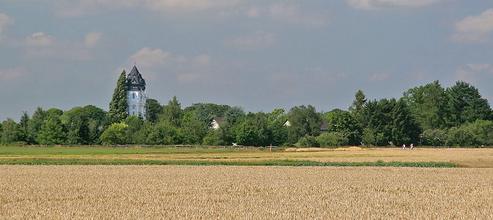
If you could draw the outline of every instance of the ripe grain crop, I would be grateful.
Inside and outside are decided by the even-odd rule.
[[[149,218],[186,219],[339,219],[344,218],[385,219],[493,219],[493,169],[455,168],[387,168],[365,167],[266,167],[164,166],[0,166],[0,219],[143,219]]]

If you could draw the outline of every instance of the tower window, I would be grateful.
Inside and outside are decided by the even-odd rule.
[[[132,109],[136,110],[134,109],[136,109],[136,105],[132,105]]]
[[[136,94],[134,93],[132,93],[133,97],[134,100],[136,98]]]

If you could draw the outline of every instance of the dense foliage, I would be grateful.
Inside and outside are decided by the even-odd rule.
[[[126,98],[125,75],[122,73],[114,93],[109,112],[94,106],[77,107],[64,111],[54,108],[46,110],[39,108],[31,115],[23,113],[18,123],[10,118],[0,123],[0,144],[81,145],[107,144],[112,145],[139,144],[148,145],[205,145],[284,146],[315,147],[332,147],[350,145],[383,146],[399,146],[405,144],[436,146],[493,146],[493,114],[487,100],[483,98],[475,87],[464,82],[458,82],[450,88],[443,88],[438,81],[410,89],[399,99],[368,100],[361,90],[357,91],[354,101],[348,110],[335,109],[329,112],[317,112],[314,106],[295,106],[287,112],[283,109],[276,109],[271,112],[245,113],[241,108],[207,103],[197,103],[183,109],[177,98],[173,97],[166,105],[161,105],[156,99],[147,99],[145,119],[126,115]],[[211,125],[213,121],[219,124],[219,128],[213,129]]]

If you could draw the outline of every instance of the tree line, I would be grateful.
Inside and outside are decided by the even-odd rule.
[[[433,146],[493,146],[493,114],[487,100],[482,97],[476,87],[464,82],[458,82],[449,88],[445,88],[437,81],[407,90],[400,99],[368,100],[362,91],[357,91],[354,101],[347,110],[337,109],[327,112],[319,112],[312,106],[296,106],[287,111],[283,109],[275,109],[271,112],[246,112],[238,107],[208,103],[199,103],[183,108],[175,96],[167,104],[161,105],[156,99],[148,99],[146,105],[146,119],[127,115],[125,73],[122,73],[114,93],[108,112],[92,105],[77,107],[64,111],[54,108],[45,110],[39,107],[31,116],[24,112],[18,123],[10,118],[0,123],[0,144],[78,145],[121,145],[132,144],[155,145],[230,145],[234,143],[246,146],[284,146],[317,147],[354,145],[377,146],[399,146],[403,144],[415,144]],[[221,118],[220,128],[211,129],[211,121]]]

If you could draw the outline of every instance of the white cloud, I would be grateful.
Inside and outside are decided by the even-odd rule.
[[[265,48],[272,46],[276,41],[276,37],[274,34],[266,32],[260,31],[248,35],[242,36],[232,39],[226,41],[226,45],[237,48],[242,49],[248,50],[252,49]]]
[[[156,49],[148,48],[146,47],[141,49],[131,56],[130,59],[133,62],[137,63],[137,65],[142,66],[146,68],[151,68],[156,66],[161,65],[169,61],[173,58],[173,55],[160,49]]]
[[[405,8],[416,8],[428,6],[443,0],[346,0],[349,5],[354,8],[358,9],[362,9],[366,10],[384,8],[394,8],[398,7]]]
[[[63,16],[78,16],[97,11],[102,9],[107,10],[112,10],[132,8],[141,8],[146,10],[170,13],[188,11],[193,12],[214,9],[220,9],[230,7],[238,4],[241,0],[63,0],[59,5],[59,9],[58,13]]]
[[[5,69],[0,69],[0,81],[6,81],[16,79],[26,74],[26,70],[23,68],[17,67],[19,68]]]
[[[284,3],[277,3],[279,4],[274,4],[266,8],[254,7],[249,8],[245,13],[247,17],[253,18],[268,17],[275,21],[293,24],[302,25],[313,27],[322,27],[328,25],[330,22],[330,17],[328,12],[323,11],[305,11],[296,5]]]
[[[36,32],[38,33],[34,33],[26,38],[26,43],[28,46],[41,47],[45,47],[53,45],[55,41],[54,37],[51,36],[42,32]]]
[[[451,39],[460,42],[480,42],[486,40],[490,35],[493,31],[493,9],[488,9],[479,15],[475,16],[470,16],[463,19],[455,24],[455,32]]]
[[[96,46],[99,42],[102,36],[102,33],[98,32],[92,32],[90,33],[89,33],[85,36],[84,43],[86,47],[92,47]]]
[[[0,41],[2,38],[2,36],[5,31],[5,30],[7,27],[9,25],[13,23],[13,21],[8,15],[1,13],[0,14]]]

